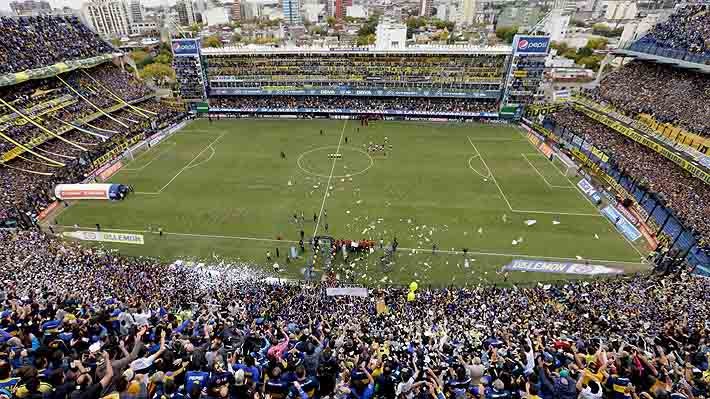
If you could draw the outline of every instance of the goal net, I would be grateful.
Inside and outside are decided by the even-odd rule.
[[[571,177],[576,175],[578,171],[579,167],[575,164],[573,160],[568,157],[564,154],[554,152],[552,155],[552,162],[555,167],[563,174],[568,177]]]

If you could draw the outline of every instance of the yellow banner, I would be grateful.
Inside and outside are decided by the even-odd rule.
[[[668,123],[661,124],[650,115],[641,113],[637,119],[652,129],[677,143],[689,146],[707,155],[710,155],[710,139],[698,135]]]
[[[635,141],[653,150],[670,160],[707,184],[710,184],[710,174],[698,167],[685,160],[685,159],[673,152],[658,144],[654,141],[639,133],[634,129],[624,125],[615,120],[581,105],[575,104],[574,106],[578,111],[618,132]]]
[[[92,167],[97,168],[105,164],[115,158],[131,146],[135,144],[141,140],[141,135],[137,135],[120,144],[116,147],[106,153],[92,162]]]

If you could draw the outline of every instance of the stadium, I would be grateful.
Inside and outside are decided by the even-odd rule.
[[[510,46],[414,45],[402,48],[255,46],[207,48],[191,37],[170,40],[177,88],[167,96],[133,73],[130,58],[72,16],[0,17],[0,398],[5,399],[257,399],[370,398],[425,399],[706,399],[710,385],[710,189],[710,8],[706,5],[681,6],[642,37],[605,53],[609,65],[596,84],[560,102],[546,102],[543,86],[551,42],[547,36],[517,34]]]

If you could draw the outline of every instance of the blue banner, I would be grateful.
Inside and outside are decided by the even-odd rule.
[[[622,273],[622,270],[605,266],[578,263],[560,262],[552,262],[537,260],[527,260],[515,259],[503,267],[503,271],[522,271],[529,272],[552,273],[566,274],[589,275],[612,274]]]
[[[602,213],[608,218],[623,235],[631,241],[635,241],[643,236],[638,229],[624,216],[613,206],[608,206],[602,209]]]
[[[253,88],[212,88],[210,92],[213,95],[309,95],[322,96],[326,95],[349,96],[369,96],[392,97],[434,97],[467,98],[498,99],[502,93],[497,90],[471,91],[458,91],[435,89],[405,89],[395,90],[389,89],[385,90],[379,89],[345,89],[341,88],[331,89],[307,89],[293,88],[275,89]]]
[[[309,108],[228,108],[210,107],[210,112],[227,112],[244,113],[319,113],[342,114],[367,114],[390,115],[432,116],[455,117],[478,117],[497,118],[499,114],[486,112],[448,112],[426,111],[408,111],[364,109],[331,109]]]
[[[174,56],[195,56],[199,55],[200,43],[200,39],[172,39],[172,48]]]
[[[548,53],[550,42],[550,36],[530,36],[516,35],[513,42],[514,52],[517,55],[525,54],[534,55],[544,55]]]

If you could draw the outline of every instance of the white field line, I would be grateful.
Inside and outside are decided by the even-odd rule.
[[[320,222],[323,212],[326,200],[328,196],[331,179],[332,179],[336,163],[338,159],[337,157],[334,157],[329,177],[327,183],[325,187],[325,191],[316,224],[313,235],[313,237],[316,237]],[[338,154],[347,124],[347,120],[345,120],[341,133],[337,147],[335,153]]]
[[[489,256],[514,257],[534,259],[540,259],[559,260],[580,262],[585,261],[604,263],[613,263],[635,265],[643,265],[646,263],[638,262],[611,260],[593,259],[582,258],[582,260],[575,258],[542,256],[519,254],[474,251],[468,250],[466,254]],[[431,253],[431,248],[428,249],[424,248],[405,248],[401,247],[397,250],[408,251],[413,251],[425,253]],[[437,249],[435,253],[451,254],[456,255],[463,255],[464,251],[459,251],[441,250]]]
[[[522,210],[514,209],[511,205],[507,197],[498,183],[490,167],[488,166],[483,157],[471,140],[469,136],[468,138],[470,143],[480,158],[486,168],[489,172],[491,177],[503,198],[508,206],[510,211],[514,213],[535,214],[565,215],[566,216],[604,217],[601,214],[597,213],[592,214],[588,213],[564,212],[541,211],[531,210]]]
[[[625,240],[639,255],[642,263],[646,263],[644,254],[620,231],[616,227],[607,217],[600,215],[612,226],[614,230],[616,230],[618,234],[622,236]],[[572,181],[569,177],[565,176],[570,182],[581,196],[586,199],[589,204],[596,209],[598,208],[585,193]]]
[[[150,165],[164,154],[171,150],[173,148],[165,148],[164,150],[159,153],[154,157],[146,164],[141,167],[133,168],[125,168],[122,170],[126,171],[131,172],[141,171],[143,170]],[[141,156],[148,152],[145,152],[138,157],[134,159],[133,163],[134,162],[138,160],[140,156]],[[173,143],[167,145],[171,145],[173,146],[177,145],[177,144],[173,142]]]
[[[196,167],[207,163],[213,158],[216,153],[216,151],[214,147],[213,146],[209,146],[212,151],[211,155],[205,160],[197,163],[193,165],[192,165],[187,169],[191,169]]]
[[[554,161],[550,161],[545,155],[539,152],[536,153],[527,153],[524,155],[531,156],[540,156],[542,157],[553,165],[560,175],[561,175],[566,178],[568,178],[567,177],[564,171],[559,168]]]
[[[183,172],[201,155],[208,149],[210,148],[227,133],[224,132],[205,147],[184,167],[169,181],[164,186],[159,189],[157,193],[160,194],[166,188]]]
[[[248,241],[273,242],[291,243],[296,244],[300,241],[288,240],[281,240],[265,238],[251,237],[220,235],[199,234],[171,232],[164,231],[163,234],[168,236],[171,235],[175,236],[192,237],[200,238],[221,239],[243,240]],[[123,232],[140,233],[152,234],[157,235],[158,233],[146,230],[130,229],[104,228],[102,225],[102,230],[109,231]],[[92,227],[79,227],[60,225],[58,227],[77,230],[95,229]]]
[[[522,142],[527,141],[527,137],[525,140],[521,140],[513,138],[494,138],[478,137],[473,140],[475,142]],[[469,138],[470,140],[470,135]]]
[[[569,186],[565,186],[555,185],[551,184],[544,176],[534,165],[528,158],[524,153],[521,153],[522,156],[533,169],[543,180],[550,188],[567,189],[573,189],[573,187]]]
[[[565,177],[583,198],[596,210],[598,209],[595,204],[589,199],[587,195],[583,193],[579,187],[567,176],[559,168],[554,162],[547,160],[551,162],[561,175]],[[604,218],[625,240],[639,255],[641,260],[640,264],[647,264],[644,256],[636,246],[624,235],[620,232],[616,228],[610,220],[602,215],[598,215]],[[519,128],[515,129],[525,138],[525,133]],[[544,156],[544,154],[538,152],[537,155],[540,155]],[[547,157],[544,158],[547,159]]]
[[[468,164],[469,168],[484,179],[486,179],[490,177],[490,174],[486,175],[484,175],[471,165],[471,162],[476,159],[480,158],[480,155],[475,155],[468,160]]]
[[[175,236],[190,237],[210,239],[226,239],[250,241],[265,242],[277,242],[293,244],[299,243],[299,241],[291,240],[281,240],[265,238],[238,236],[201,234],[172,232],[164,231],[163,234],[167,236]],[[479,251],[475,251],[468,250],[467,253],[473,255],[508,257],[514,257],[534,259],[565,260],[579,262],[580,260],[576,258],[543,256]],[[582,261],[586,261],[604,263],[613,263],[635,265],[642,265],[646,263],[642,262],[636,262],[613,260],[591,259],[583,258]],[[152,234],[157,235],[158,233],[146,230],[130,229],[106,228],[102,226],[102,230],[109,231]],[[420,248],[408,248],[400,247],[399,250],[404,251],[413,251],[425,253],[430,253],[432,249]],[[61,225],[57,225],[57,227],[76,230],[83,230],[94,229],[94,227],[80,227]],[[442,250],[437,249],[436,253],[461,255],[465,252],[459,251]]]
[[[502,189],[498,183],[494,175],[482,156],[471,139],[472,138],[468,137],[469,142],[484,165],[488,171],[489,174],[500,193],[507,205],[510,211],[514,211],[510,203]]]

